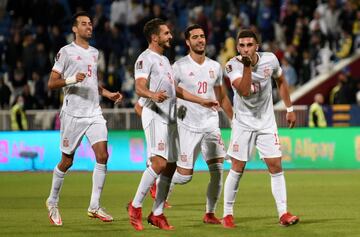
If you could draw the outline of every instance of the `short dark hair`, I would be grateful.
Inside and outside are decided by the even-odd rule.
[[[257,35],[251,30],[249,29],[245,29],[241,30],[238,34],[237,39],[237,43],[239,39],[242,38],[254,38],[257,44],[258,43],[259,43]]]
[[[159,18],[155,18],[151,20],[150,20],[144,25],[143,32],[145,37],[149,44],[150,42],[151,44],[151,36],[154,34],[159,35],[160,31],[160,26],[162,25],[166,25],[166,22],[163,20]]]
[[[194,30],[195,29],[199,29],[203,30],[203,31],[205,35],[205,32],[203,28],[202,26],[201,28],[201,26],[197,24],[194,24],[186,28],[186,29],[184,33],[185,38],[187,41],[190,37],[190,31]],[[206,38],[206,35],[205,36]]]
[[[84,11],[80,11],[76,13],[72,16],[72,26],[77,26],[78,23],[77,18],[80,16],[85,16],[89,18],[92,23],[92,19],[90,15],[88,15],[90,14]]]

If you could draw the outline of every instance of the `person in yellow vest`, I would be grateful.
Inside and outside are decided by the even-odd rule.
[[[23,108],[24,106],[24,99],[21,95],[16,97],[15,103],[11,108],[11,128],[13,131],[24,130],[28,130],[28,124],[25,112]]]
[[[318,94],[315,95],[313,104],[311,104],[309,112],[309,119],[308,126],[311,127],[327,127],[327,123],[322,106],[323,102],[324,104],[324,99],[323,95],[318,93]]]

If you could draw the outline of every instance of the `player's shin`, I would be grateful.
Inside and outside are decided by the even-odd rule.
[[[216,207],[217,202],[220,196],[222,189],[223,166],[223,164],[221,163],[213,163],[215,164],[210,164],[208,165],[210,174],[210,181],[208,185],[207,194],[206,213],[215,213]]]
[[[224,213],[223,215],[224,217],[228,215],[233,215],[233,208],[238,190],[239,182],[241,177],[243,173],[234,172],[231,168],[226,179],[224,189]]]
[[[164,175],[160,175],[159,181],[157,184],[157,189],[155,201],[153,205],[153,209],[152,210],[154,215],[157,216],[162,214],[163,212],[165,202],[168,194],[171,181],[171,178],[168,177]]]

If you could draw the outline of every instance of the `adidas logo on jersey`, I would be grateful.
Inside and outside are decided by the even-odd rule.
[[[76,60],[81,60],[83,59],[79,56],[77,56]]]
[[[189,76],[195,76],[193,72],[191,72],[190,71]]]

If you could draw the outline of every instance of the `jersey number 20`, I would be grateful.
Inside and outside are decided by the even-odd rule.
[[[200,82],[199,80],[198,84],[199,88],[198,86],[198,94],[203,94],[207,93],[207,82],[203,81],[205,82]]]

